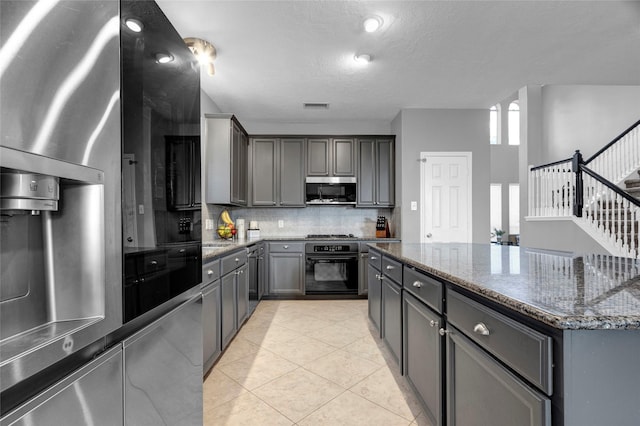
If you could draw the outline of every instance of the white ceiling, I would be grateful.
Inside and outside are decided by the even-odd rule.
[[[402,108],[487,108],[529,84],[640,85],[640,2],[588,1],[275,1],[156,0],[182,37],[201,37],[216,45],[218,54],[215,77],[202,73],[202,88],[224,112],[235,113],[240,119],[279,122],[310,122],[332,120],[392,120]],[[364,33],[362,20],[372,13],[384,19],[383,29],[376,33]],[[352,60],[355,53],[369,53],[373,60],[368,66],[360,66]],[[329,110],[303,110],[304,102],[328,102]]]

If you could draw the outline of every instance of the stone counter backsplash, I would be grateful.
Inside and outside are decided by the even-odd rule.
[[[230,213],[231,218],[235,221],[239,218],[244,219],[247,229],[251,220],[258,221],[261,235],[285,237],[297,237],[309,234],[353,234],[357,237],[375,235],[377,216],[384,216],[391,221],[392,209],[380,209],[356,208],[349,206],[316,206],[301,208],[246,208],[221,206],[208,204],[203,207],[203,224],[206,218],[214,220],[214,228],[221,210],[227,209]],[[203,242],[218,239],[215,230],[203,230]],[[396,237],[394,226],[390,222],[391,235]],[[278,220],[283,220],[284,224],[283,228],[278,227]]]

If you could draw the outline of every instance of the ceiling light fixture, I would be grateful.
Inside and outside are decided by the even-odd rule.
[[[197,58],[201,66],[206,66],[208,74],[212,77],[215,73],[215,69],[213,63],[217,56],[216,48],[209,42],[202,39],[190,37],[192,38],[185,38],[184,41],[191,51]]]
[[[132,31],[138,33],[142,31],[144,27],[143,23],[139,20],[134,18],[127,18],[125,21],[125,25]]]
[[[156,61],[157,63],[161,64],[165,64],[173,61],[174,57],[170,54],[166,53],[158,53],[155,55]]]
[[[376,15],[377,16],[372,16],[365,19],[363,23],[363,24],[365,31],[371,33],[376,31],[382,27],[383,21],[380,17]]]
[[[355,55],[354,58],[355,61],[360,64],[369,64],[367,63],[371,62],[371,56],[367,54],[362,54],[358,55]]]

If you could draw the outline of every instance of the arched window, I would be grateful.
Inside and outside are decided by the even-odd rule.
[[[495,105],[490,108],[489,123],[489,128],[490,144],[492,145],[500,143],[499,137],[500,115],[500,105]]]
[[[520,145],[520,109],[517,100],[510,103],[508,111],[508,145]]]

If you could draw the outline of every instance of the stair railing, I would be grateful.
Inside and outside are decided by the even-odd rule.
[[[638,257],[638,222],[640,218],[640,201],[580,163],[579,169],[583,180],[582,201],[582,208],[576,216],[586,222],[607,241],[618,249],[621,255],[632,257]],[[576,190],[576,196],[580,197],[580,193]]]
[[[583,163],[592,170],[607,180],[616,184],[619,184],[629,175],[640,168],[640,119]]]
[[[578,150],[571,158],[540,166],[530,168],[529,179],[529,217],[575,217],[593,231],[598,240],[606,242],[607,246],[614,248],[616,255],[636,258],[640,257],[640,248],[638,242],[640,211],[640,201],[617,186],[629,175],[640,168],[640,119],[586,161]]]
[[[573,215],[575,179],[575,175],[572,170],[572,158],[544,165],[530,168],[529,179],[529,200],[528,204],[529,208],[529,216],[560,217],[569,217]]]

